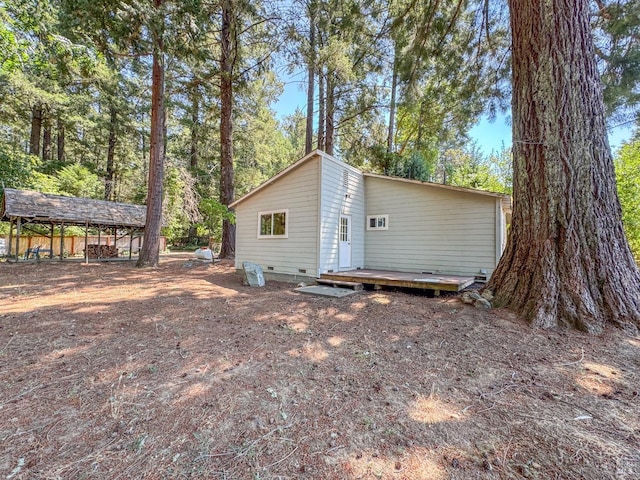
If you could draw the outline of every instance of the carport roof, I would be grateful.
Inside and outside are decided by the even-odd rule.
[[[0,219],[6,221],[17,218],[28,219],[31,223],[78,225],[132,227],[144,228],[146,219],[146,206],[75,197],[70,197],[24,190],[20,190],[5,188],[0,209]]]

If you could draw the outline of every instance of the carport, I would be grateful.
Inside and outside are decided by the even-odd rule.
[[[9,222],[10,226],[7,253],[8,258],[17,261],[20,257],[20,244],[24,231],[32,231],[32,225],[45,225],[49,227],[49,257],[53,259],[54,243],[54,227],[60,227],[60,261],[64,260],[64,228],[70,226],[84,227],[85,241],[84,256],[87,263],[89,259],[89,250],[87,242],[89,228],[98,229],[98,246],[100,246],[100,231],[108,232],[114,239],[114,246],[118,239],[129,236],[129,247],[128,258],[131,260],[133,240],[143,235],[146,218],[146,206],[75,197],[70,197],[24,190],[8,189],[4,189],[0,211],[0,220]],[[102,261],[101,248],[98,248],[97,259]]]

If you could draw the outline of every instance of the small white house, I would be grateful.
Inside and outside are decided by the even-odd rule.
[[[506,237],[506,230],[511,211],[510,196],[476,190],[365,173],[320,151],[314,151],[230,205],[236,211],[236,268],[241,270],[243,260],[260,264],[267,275],[297,279],[316,278],[325,273],[362,269],[373,269],[406,272],[426,272],[459,275],[489,277],[495,268],[502,253]]]

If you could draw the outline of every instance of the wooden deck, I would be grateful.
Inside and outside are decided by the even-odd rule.
[[[359,270],[354,270],[321,274],[321,279],[351,282],[358,282],[363,284],[411,288],[417,289],[432,290],[437,294],[441,291],[459,291],[474,283],[476,278],[451,275],[416,273],[398,272],[377,270],[361,269]]]

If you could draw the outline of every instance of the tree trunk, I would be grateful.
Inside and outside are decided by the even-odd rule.
[[[65,160],[65,127],[64,122],[62,118],[58,117],[57,122],[57,161],[62,164]]]
[[[306,120],[305,143],[305,155],[311,152],[313,148],[313,138],[314,100],[315,70],[316,69],[315,60],[315,6],[311,3],[309,6],[309,29],[310,27],[309,44],[308,73],[307,104]]]
[[[620,203],[617,197],[613,163],[606,133],[602,88],[596,67],[587,0],[509,0],[513,41],[513,106],[514,206],[512,227],[506,249],[488,285],[495,295],[495,304],[513,309],[538,328],[573,327],[592,333],[599,333],[610,322],[636,335],[640,321],[640,275],[623,232]]]
[[[323,70],[321,66],[318,71],[319,105],[318,124],[317,147],[320,150],[325,151],[326,144],[325,143],[325,78]]]
[[[114,167],[115,149],[117,141],[117,111],[115,105],[111,104],[109,107],[110,113],[109,133],[108,142],[106,169],[105,188],[104,198],[108,201],[113,200],[114,186]]]
[[[330,155],[333,155],[334,149],[334,145],[335,129],[334,125],[335,115],[335,83],[331,74],[327,76],[326,85],[326,118],[325,123],[326,127],[325,142],[325,152]]]
[[[227,207],[233,201],[234,193],[233,137],[232,121],[233,99],[233,64],[234,44],[232,32],[232,24],[233,8],[231,0],[224,0],[222,7],[221,46],[221,85],[220,89],[221,109],[220,129],[221,149],[220,202]],[[232,257],[235,252],[235,225],[227,219],[223,219],[223,224],[220,257],[225,258]]]
[[[424,128],[424,118],[426,114],[426,108],[425,99],[420,99],[420,105],[418,121],[418,125],[416,143],[416,147],[418,151],[422,151],[423,146]]]
[[[392,78],[391,94],[389,116],[388,134],[387,145],[387,152],[392,154],[394,147],[395,122],[396,100],[396,95],[398,76],[398,56],[399,54],[397,46],[394,50],[394,54]]]
[[[192,103],[191,114],[192,118],[190,132],[191,136],[190,143],[191,141],[190,150],[190,159],[189,163],[192,170],[197,169],[199,157],[198,152],[198,144],[200,124],[199,121],[199,109],[200,105],[197,86],[195,86],[191,89]]]
[[[43,129],[42,152],[42,159],[46,162],[50,162],[52,159],[52,128],[50,114],[48,111],[44,113],[43,120]]]
[[[162,193],[164,170],[164,72],[163,43],[161,33],[156,33],[154,40],[154,47],[152,73],[152,91],[151,114],[150,147],[149,174],[148,184],[146,222],[144,234],[144,240],[137,263],[137,267],[157,267],[159,263],[160,236],[162,223]],[[164,0],[154,0],[154,5],[157,9]]]
[[[147,137],[145,132],[142,130],[140,131],[141,141],[141,152],[142,172],[143,186],[147,189],[148,185],[149,161],[148,163],[149,156],[147,156],[147,147],[146,143]]]
[[[29,152],[31,155],[40,156],[40,142],[42,131],[43,109],[42,104],[38,103],[32,109],[31,129],[30,138],[30,147]]]

